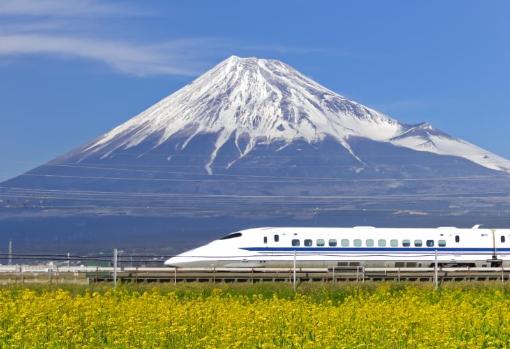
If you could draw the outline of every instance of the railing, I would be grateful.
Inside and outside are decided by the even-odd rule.
[[[335,283],[346,282],[354,282],[361,283],[369,281],[397,281],[434,282],[437,274],[438,282],[457,281],[468,281],[496,280],[505,282],[510,280],[510,268],[476,268],[472,267],[454,268],[438,268],[436,273],[435,268],[367,268],[361,267],[302,268],[193,268],[137,267],[121,267],[117,269],[117,281],[123,283],[130,282],[134,283],[165,282],[175,283],[198,282],[218,283],[241,282],[249,283],[264,282],[284,282],[293,283],[295,274],[296,283],[313,282]],[[0,266],[0,283],[29,283],[33,282],[50,283],[71,283],[114,282],[114,267],[56,266],[42,266],[14,265],[12,266]]]

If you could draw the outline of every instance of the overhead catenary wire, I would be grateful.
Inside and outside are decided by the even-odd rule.
[[[228,199],[257,200],[263,199],[270,200],[274,200],[279,199],[284,200],[288,199],[323,200],[346,199],[355,200],[378,199],[406,199],[410,198],[414,199],[418,198],[429,199],[463,199],[486,198],[490,195],[497,195],[503,199],[510,199],[507,191],[485,191],[450,193],[426,193],[392,194],[358,195],[353,194],[331,195],[286,195],[276,194],[272,195],[234,194],[182,193],[171,193],[133,192],[86,191],[72,190],[45,190],[25,188],[20,188],[0,187],[9,191],[0,194],[7,198],[18,191],[20,196],[26,193],[27,197],[35,197],[36,194],[47,195],[45,198],[62,199],[67,199],[61,196],[49,197],[48,194],[111,195],[119,195],[119,199],[123,196],[130,197],[134,196],[138,197],[159,198],[194,198],[217,199]],[[84,198],[89,199],[100,200],[97,198]]]
[[[120,181],[118,180],[133,181],[180,182],[194,182],[198,183],[209,182],[222,182],[226,181],[222,179],[206,178],[199,178],[195,179],[185,178],[158,178],[136,177],[101,176],[66,175],[50,174],[46,174],[26,173],[19,176],[38,177],[65,178],[73,178],[97,180],[113,180]],[[290,183],[294,181],[300,182],[300,183],[308,181],[316,183],[322,180],[326,181],[351,182],[349,183],[375,182],[392,181],[390,182],[407,181],[445,181],[449,180],[447,176],[444,178],[440,178],[432,179],[434,178],[413,179],[398,179],[398,178],[383,180],[361,179],[323,179],[319,178],[315,179],[285,179],[269,181],[264,181],[264,183],[268,183],[272,182],[277,183]],[[452,178],[453,181],[466,180],[468,178]],[[249,183],[254,183],[252,179],[245,181]],[[239,183],[244,181],[235,181]],[[476,179],[479,180],[478,176]]]
[[[195,172],[172,171],[168,171],[141,169],[135,169],[116,167],[93,166],[77,164],[48,164],[44,166],[79,168],[117,171],[138,172],[153,174],[154,173],[160,173],[181,175],[202,176],[206,179],[213,177],[241,178],[260,179],[275,179],[288,181],[289,180],[306,180],[315,181],[320,180],[350,182],[370,182],[403,181],[428,181],[432,180],[436,181],[455,180],[475,180],[491,178],[504,178],[508,179],[510,176],[505,174],[491,175],[452,176],[448,177],[434,177],[412,178],[403,178],[399,177],[387,178],[346,178],[322,177],[286,176],[255,175],[247,174],[234,174],[216,173],[210,174]]]

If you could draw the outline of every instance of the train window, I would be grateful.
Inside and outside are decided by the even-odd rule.
[[[329,246],[333,247],[336,246],[337,246],[337,240],[335,239],[330,239],[329,242]]]
[[[417,247],[422,247],[423,243],[422,244],[422,240],[414,240],[414,246]]]
[[[501,243],[505,243],[505,236],[501,236]]]
[[[344,247],[348,247],[349,245],[349,239],[342,239],[341,242],[341,246]]]
[[[426,240],[426,246],[429,247],[434,247],[434,240]]]
[[[316,241],[316,245],[319,247],[321,247],[325,246],[325,240],[323,239],[317,239]]]
[[[312,240],[310,239],[305,239],[304,242],[304,246],[310,247],[311,245],[312,247]]]
[[[386,240],[384,239],[379,239],[378,242],[378,246],[381,247],[385,247],[386,245]]]
[[[390,242],[390,246],[393,247],[398,247],[398,240],[396,239],[391,239]]]
[[[411,243],[410,240],[406,239],[404,240],[402,240],[402,246],[405,247],[410,247]]]
[[[366,246],[369,247],[373,247],[374,245],[374,240],[372,239],[367,239],[366,242]]]
[[[354,239],[353,241],[353,245],[356,247],[361,247],[362,245],[362,240],[360,239]]]
[[[234,238],[243,236],[241,235],[243,234],[238,232],[236,233],[232,233],[227,235],[220,238],[220,240],[224,240]]]
[[[300,240],[298,239],[293,239],[292,242],[292,246],[296,247],[300,246]]]
[[[275,242],[279,242],[279,235],[274,235],[274,240]]]
[[[446,247],[446,240],[438,240],[438,246],[441,247]]]
[[[461,236],[457,235],[455,237],[455,242],[458,243],[460,242],[460,237]]]
[[[264,236],[263,240],[265,245],[266,244],[267,244],[268,241],[267,236]]]

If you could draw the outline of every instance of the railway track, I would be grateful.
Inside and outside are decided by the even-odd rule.
[[[294,278],[294,268],[172,268],[150,267],[125,267],[117,269],[117,282],[122,283],[226,283],[248,283],[281,282],[292,283]],[[435,275],[435,268],[374,268],[352,267],[338,267],[334,268],[295,268],[296,283],[313,282],[336,283],[347,282],[378,282],[382,281],[433,282]],[[75,283],[86,284],[93,283],[114,282],[114,269],[110,267],[52,267],[20,266],[0,266],[0,284],[25,283]],[[439,282],[499,281],[504,282],[510,282],[510,268],[503,268],[438,268],[437,273]]]
[[[192,268],[182,269],[169,268],[133,269],[128,268],[117,273],[118,282],[163,282],[184,283],[191,282],[224,283],[293,282],[294,270],[290,268],[220,268],[196,269]],[[296,279],[297,283],[310,282],[324,282],[328,283],[351,282],[384,281],[400,281],[433,282],[435,275],[434,268],[366,268],[358,267],[344,268],[296,268]],[[439,268],[437,274],[440,282],[457,281],[510,281],[510,268]],[[89,273],[88,277],[91,282],[113,282],[112,273],[97,274]]]

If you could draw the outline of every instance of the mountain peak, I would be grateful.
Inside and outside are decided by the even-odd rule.
[[[281,61],[274,59],[270,59],[254,57],[255,56],[247,57],[241,57],[236,55],[232,55],[226,59],[218,64],[218,65],[227,64],[239,64],[247,66],[252,65],[262,65],[268,62],[277,63],[283,65],[285,64]]]
[[[447,150],[439,149],[431,137],[449,138],[426,122],[413,126],[408,126],[379,112],[344,97],[328,89],[280,61],[253,57],[243,58],[232,55],[189,84],[125,123],[102,136],[83,150],[83,157],[100,152],[105,159],[115,151],[134,147],[150,139],[155,149],[177,135],[185,140],[180,143],[181,150],[186,148],[195,137],[206,134],[214,136],[214,145],[205,168],[210,174],[218,153],[224,145],[231,141],[236,145],[239,159],[243,158],[260,144],[280,143],[288,145],[296,141],[304,141],[310,144],[332,138],[345,149],[363,167],[364,161],[355,154],[350,145],[350,138],[359,137],[381,142],[388,142],[416,150],[463,157],[487,167],[497,169],[510,167],[506,160],[499,158],[498,165],[488,161],[486,156],[480,156],[481,149],[464,149],[471,146],[466,142],[460,147],[451,147]]]
[[[189,137],[184,144],[184,148],[197,134],[217,134],[217,139],[214,151],[211,156],[211,165],[214,161],[217,151],[232,137],[237,144],[242,137],[247,144],[239,154],[243,157],[254,148],[257,143],[279,141],[290,143],[299,139],[310,143],[322,140],[328,136],[332,137],[350,151],[347,139],[352,136],[359,136],[382,140],[398,134],[401,128],[399,123],[384,115],[335,93],[303,75],[291,67],[279,61],[252,57],[246,58],[231,56],[186,86],[124,124],[111,131],[86,149],[91,152],[98,151],[116,139],[123,138],[121,142],[115,141],[117,148],[127,148],[138,145],[146,139],[157,134],[159,138],[158,144],[162,144],[171,137],[178,133],[186,132]]]

